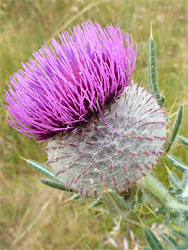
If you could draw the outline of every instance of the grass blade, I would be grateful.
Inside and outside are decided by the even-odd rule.
[[[177,113],[176,118],[173,125],[172,130],[167,143],[165,145],[165,150],[167,154],[169,152],[171,148],[174,143],[180,129],[182,123],[183,117],[184,104],[182,103],[179,108]]]
[[[153,250],[165,250],[164,248],[155,235],[149,228],[145,228],[144,232],[145,231],[146,238],[149,244],[152,249]]]

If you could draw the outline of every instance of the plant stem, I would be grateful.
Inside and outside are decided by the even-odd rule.
[[[144,188],[148,190],[150,192],[156,197],[163,203],[165,203],[168,207],[172,209],[183,210],[188,210],[188,206],[177,201],[174,197],[169,194],[167,189],[156,179],[152,176],[151,175],[147,175],[144,179],[144,182],[140,185],[144,185]]]

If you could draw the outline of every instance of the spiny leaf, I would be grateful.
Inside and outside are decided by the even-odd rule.
[[[169,154],[168,159],[171,164],[182,172],[186,171],[187,170],[188,172],[188,166],[181,161],[177,158],[174,156],[170,155]]]
[[[102,198],[98,198],[97,200],[92,203],[91,203],[90,207],[96,207],[101,205],[104,204],[104,200],[103,202]]]
[[[155,235],[149,228],[145,228],[144,230],[145,232],[146,238],[149,244],[152,249],[153,250],[165,250],[164,248]]]
[[[121,216],[122,212],[125,212],[126,210],[126,208],[122,198],[115,193],[114,191],[110,190],[107,192],[103,192],[102,199],[103,197],[104,203],[105,204],[109,215],[114,216]]]
[[[187,146],[188,146],[188,138],[186,138],[182,136],[178,136],[179,140],[184,144]]]
[[[156,51],[154,39],[153,40],[152,33],[149,39],[148,48],[148,67],[149,85],[152,93],[156,98],[157,99],[160,106],[161,107],[163,106],[165,99],[160,93],[159,86],[158,87],[157,70],[156,55]]]
[[[176,221],[176,225],[180,226],[184,226],[186,223],[186,218],[185,214],[180,211],[176,211],[177,215]]]
[[[183,190],[187,191],[188,185],[188,171],[185,171],[183,175],[181,183],[182,185]]]
[[[44,166],[41,164],[33,160],[29,159],[26,160],[29,165],[40,173],[41,173],[47,177],[53,180],[54,181],[56,181],[64,184],[64,181],[58,177],[55,177],[55,173],[51,170],[45,166]]]
[[[169,174],[169,181],[170,181],[172,185],[174,185],[176,189],[178,189],[182,190],[181,182],[180,181],[178,177],[175,173],[170,171]]]
[[[165,150],[167,154],[169,152],[171,148],[174,143],[180,129],[182,122],[183,116],[184,104],[182,103],[179,108],[177,113],[176,118],[173,125],[172,130],[167,143],[165,145]]]
[[[83,197],[82,196],[81,194],[80,194],[76,194],[72,196],[71,199],[72,200],[78,200]]]
[[[58,189],[63,191],[74,192],[74,190],[70,189],[71,190],[66,189],[64,185],[58,182],[55,182],[48,179],[42,179],[44,178],[40,179],[40,181],[44,184],[53,188]]]
[[[165,217],[165,224],[167,227],[171,227],[173,223],[173,216],[172,218],[170,209],[167,208],[166,210]]]
[[[186,241],[184,240],[188,239],[188,233],[187,235],[182,232],[175,229],[173,229],[171,230],[171,234],[172,234],[176,237],[180,239]]]
[[[161,235],[164,240],[171,245],[172,249],[178,250],[177,249],[177,247],[178,245],[174,239],[170,236],[165,233],[162,233]]]

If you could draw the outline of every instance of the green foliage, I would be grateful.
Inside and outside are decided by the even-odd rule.
[[[165,250],[164,248],[155,235],[149,228],[145,228],[145,235],[147,240],[149,244],[152,249],[153,250]]]
[[[165,150],[167,154],[168,153],[172,147],[175,141],[177,136],[178,136],[179,131],[182,124],[183,116],[184,106],[183,102],[182,105],[181,103],[177,112],[176,118],[173,125],[170,135],[167,142],[165,146]]]
[[[161,236],[165,242],[166,241],[170,246],[170,249],[179,250],[183,250],[188,249],[188,234],[186,235],[180,231],[179,233],[177,230],[171,230],[171,235],[175,236],[175,239],[171,236],[165,233],[162,233]],[[184,243],[182,244],[176,243],[181,241],[178,240],[180,239],[183,240]],[[174,233],[175,231],[175,235]],[[182,236],[183,234],[183,238]]]
[[[29,165],[33,168],[40,173],[53,180],[54,181],[60,182],[60,183],[64,184],[64,182],[61,178],[57,177],[55,177],[55,173],[50,169],[35,161],[30,159],[26,160]]]
[[[41,180],[40,178],[40,182],[41,182],[46,185],[50,187],[64,191],[70,192],[74,192],[74,190],[70,189],[71,190],[66,189],[64,185],[63,184],[59,182],[51,181],[52,180],[42,178]]]
[[[184,163],[181,161],[176,157],[172,155],[168,155],[168,157],[167,157],[170,163],[176,168],[182,172],[187,171],[188,171],[188,166]]]
[[[171,181],[172,186],[169,187],[169,189],[172,193],[172,190],[177,199],[179,199],[182,203],[187,204],[188,204],[188,194],[187,190],[188,186],[188,166],[176,157],[172,155],[169,155],[168,158],[169,161],[174,167],[182,172],[182,178],[181,182],[174,172],[170,172],[169,177],[170,183]],[[186,145],[186,144],[187,138],[184,138],[183,141],[184,144]],[[185,192],[187,194],[184,196]],[[187,214],[186,216],[188,216],[188,211]]]
[[[102,198],[98,198],[97,200],[92,203],[91,203],[90,207],[94,208],[102,205],[103,203],[104,205],[104,202]]]
[[[153,40],[152,33],[149,39],[148,48],[148,76],[150,89],[152,93],[156,98],[157,99],[160,106],[161,107],[162,107],[165,101],[165,99],[161,94],[159,89],[157,73],[157,68],[156,55],[156,51],[154,39]]]
[[[182,136],[178,136],[179,140],[184,144],[187,146],[188,146],[188,139]]]
[[[185,55],[186,45],[186,1],[180,1],[175,4],[163,1],[153,1],[151,5],[148,1],[113,1],[109,2],[95,1],[54,1],[32,1],[14,1],[1,1],[1,69],[0,74],[1,88],[5,88],[11,74],[21,67],[20,62],[27,62],[32,52],[38,50],[45,41],[50,41],[52,36],[65,29],[72,28],[75,24],[84,22],[89,19],[95,22],[99,22],[104,26],[111,23],[119,24],[121,28],[133,35],[135,41],[138,45],[138,54],[136,66],[133,78],[145,85],[147,84],[147,64],[146,59],[147,49],[146,42],[148,35],[148,25],[152,19],[155,32],[155,40],[158,50],[158,64],[160,89],[165,91],[165,108],[169,111],[174,101],[173,95],[177,98],[178,104],[181,100],[186,88],[186,73],[184,69],[186,65]],[[70,194],[53,189],[49,190],[38,181],[39,176],[18,157],[20,155],[26,158],[31,158],[41,162],[46,162],[46,155],[41,149],[41,145],[12,129],[6,121],[6,111],[0,107],[2,120],[0,124],[1,134],[0,142],[1,154],[1,201],[1,249],[16,249],[23,250],[32,248],[37,249],[95,249],[99,248],[97,240],[106,241],[106,235],[114,225],[110,216],[102,215],[92,219],[92,211],[80,214],[87,206],[87,202],[61,209],[61,201],[70,198]],[[187,153],[185,149],[180,147],[174,147],[173,155],[185,162],[187,158]],[[131,225],[135,233],[136,240],[140,241],[140,245],[144,244],[142,228]],[[119,237],[123,237],[130,227],[129,223],[122,221]],[[167,183],[165,168],[157,166],[157,175]],[[184,112],[185,117],[181,131],[182,135],[186,134],[188,123],[188,112]],[[176,232],[184,242],[185,237],[182,232]],[[5,95],[2,90],[2,103]],[[144,219],[150,218],[152,216],[145,215]],[[182,247],[182,250],[188,249],[188,247]],[[28,179],[25,175],[33,177]]]

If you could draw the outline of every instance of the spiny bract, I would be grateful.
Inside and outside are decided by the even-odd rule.
[[[161,154],[163,149],[163,144],[166,139],[166,127],[165,114],[164,110],[160,108],[155,98],[143,88],[135,83],[131,83],[121,95],[103,109],[103,114],[106,122],[111,126],[107,126],[100,114],[95,114],[87,123],[80,127],[71,138],[71,133],[67,133],[65,137],[58,133],[48,144],[47,151],[49,161],[58,173],[56,174],[64,180],[68,189],[73,188],[78,193],[96,197],[101,195],[104,190],[101,184],[101,182],[109,189],[120,191],[124,190],[136,184],[154,165]]]

